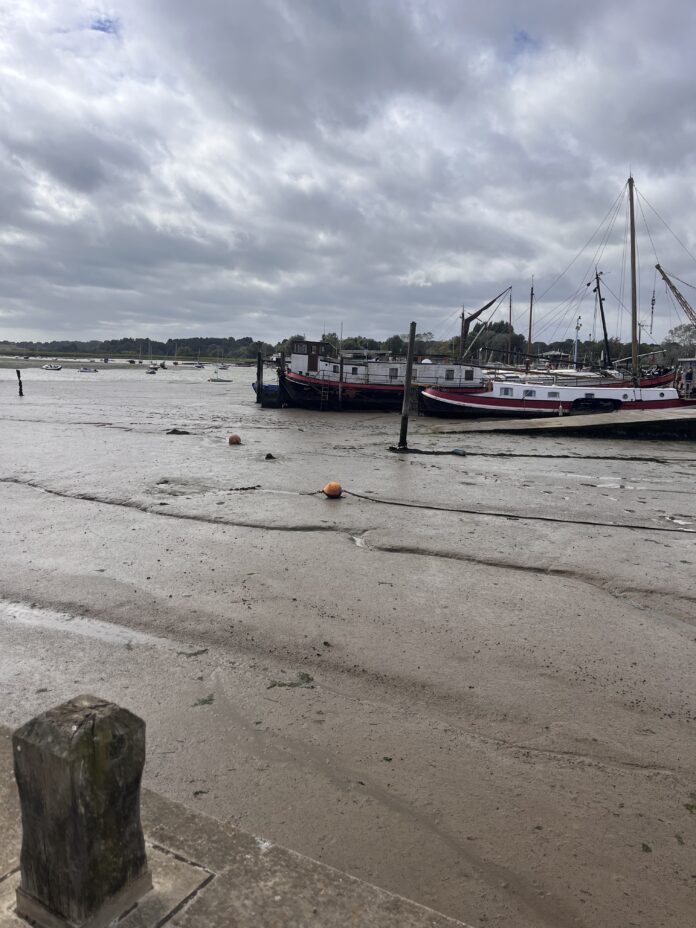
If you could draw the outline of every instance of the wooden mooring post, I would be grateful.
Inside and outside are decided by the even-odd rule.
[[[40,928],[104,928],[127,911],[152,887],[140,818],[140,786],[145,757],[145,722],[130,712],[110,702],[83,694],[38,716],[17,730],[13,736],[14,769],[20,797],[22,822],[21,877],[17,895],[17,914]]]
[[[264,367],[264,361],[262,352],[260,350],[257,354],[256,385],[256,403],[262,403]]]
[[[408,348],[404,386],[404,390],[400,432],[398,450],[407,450],[408,446],[407,439],[409,414],[410,410],[411,386],[415,346],[416,328],[416,322],[411,322],[410,327]]]
[[[16,371],[18,382],[19,394],[20,399],[24,396],[23,392],[23,388],[21,376],[21,370],[17,369]]]

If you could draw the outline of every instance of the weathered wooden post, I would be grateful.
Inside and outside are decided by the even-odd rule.
[[[145,722],[116,704],[83,694],[36,717],[13,733],[14,771],[19,791],[22,818],[21,881],[17,893],[17,914],[42,928],[103,928],[126,911],[152,887],[140,818],[140,786],[145,757]]]
[[[23,393],[23,388],[21,376],[21,372],[18,368],[16,371],[18,382],[19,393],[19,397],[22,398],[24,394]]]
[[[404,390],[400,431],[399,441],[398,446],[399,450],[408,450],[407,438],[411,391],[411,385],[414,355],[415,351],[416,322],[411,322],[410,326],[407,359],[404,384]]]
[[[344,361],[342,354],[339,359],[339,370],[338,393],[338,408],[342,410],[343,394],[344,363]]]
[[[257,354],[256,385],[256,403],[262,403],[264,372],[264,361],[262,352],[260,350]]]

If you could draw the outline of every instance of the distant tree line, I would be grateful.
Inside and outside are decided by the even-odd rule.
[[[0,354],[15,354],[65,356],[81,356],[119,358],[147,358],[151,355],[156,358],[168,358],[195,359],[199,357],[210,359],[248,360],[255,357],[259,350],[265,355],[273,352],[273,345],[248,337],[192,337],[181,339],[170,339],[164,342],[146,338],[130,338],[82,341],[72,340],[62,340],[42,342],[24,341],[12,343],[5,341],[0,342]]]
[[[247,360],[255,358],[259,351],[267,357],[275,353],[289,351],[290,343],[306,336],[297,334],[273,344],[247,337],[194,337],[161,341],[144,338],[130,338],[84,341],[16,342],[0,341],[0,354],[10,354],[128,358],[148,357],[172,359]],[[477,323],[468,334],[464,348],[465,357],[481,361],[501,361],[522,362],[530,355],[535,357],[555,353],[560,357],[572,358],[574,350],[573,338],[548,343],[534,340],[529,353],[525,336],[516,332],[507,322]],[[672,364],[678,357],[696,356],[696,325],[687,324],[674,327],[661,344],[645,342],[639,346],[639,353],[647,355],[654,351],[656,363]],[[357,335],[340,339],[335,332],[323,333],[322,340],[347,350],[386,351],[393,355],[404,355],[407,349],[407,334],[394,334],[383,340]],[[446,340],[436,340],[431,332],[417,333],[415,349],[417,355],[461,357],[460,335]],[[602,342],[586,340],[578,343],[578,360],[586,365],[603,363],[604,346]],[[609,342],[611,361],[631,357],[631,345],[612,338]]]

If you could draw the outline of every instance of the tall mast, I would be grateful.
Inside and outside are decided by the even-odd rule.
[[[533,276],[532,281],[530,295],[529,318],[529,325],[527,349],[528,358],[527,363],[527,368],[529,367],[532,351],[532,321],[533,313],[534,291]]]
[[[638,348],[638,329],[637,296],[636,255],[635,219],[634,210],[634,179],[630,176],[628,180],[629,202],[630,234],[631,262],[631,318],[632,328],[631,332],[632,338],[632,374],[634,385],[638,385],[639,373]]]
[[[507,362],[509,365],[512,361],[512,288],[510,288],[509,299],[509,324],[507,346]]]

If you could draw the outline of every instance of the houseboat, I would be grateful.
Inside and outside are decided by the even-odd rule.
[[[329,342],[294,339],[291,343],[289,356],[278,368],[279,386],[284,401],[290,405],[323,410],[359,409],[400,410],[403,402],[406,361],[405,357],[395,357],[386,352],[339,350]],[[428,387],[450,387],[462,392],[482,390],[485,382],[485,371],[481,368],[444,359],[419,357],[413,363],[412,385],[419,391]]]

